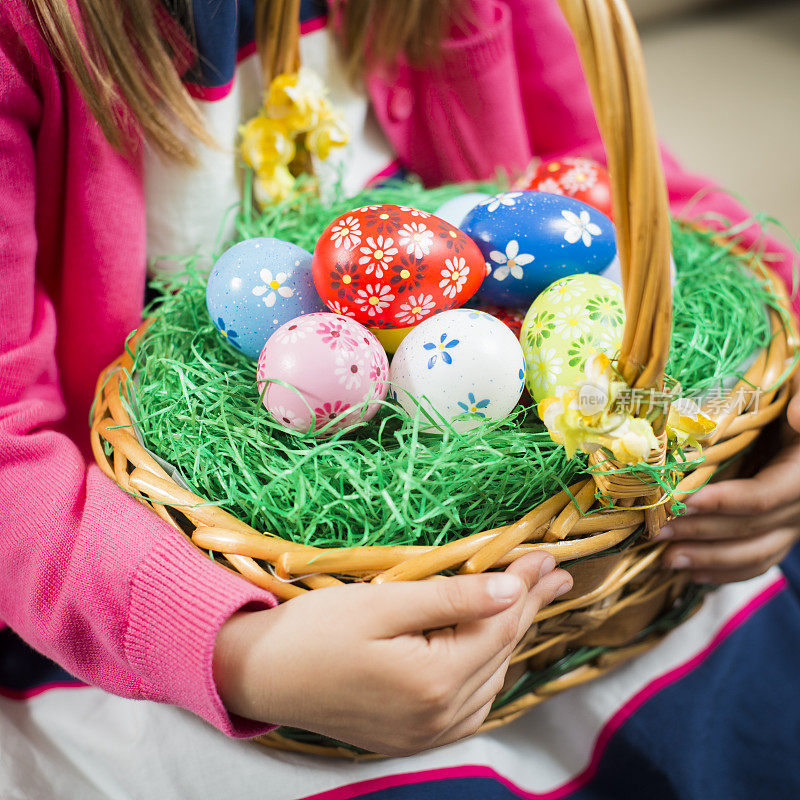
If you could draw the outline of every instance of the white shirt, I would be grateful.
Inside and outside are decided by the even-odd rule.
[[[198,253],[202,263],[210,265],[213,252],[234,234],[233,219],[242,195],[243,171],[239,148],[239,127],[258,113],[262,101],[263,87],[257,53],[253,53],[240,60],[233,81],[218,99],[197,101],[208,130],[219,147],[213,148],[198,143],[195,148],[199,162],[194,167],[169,161],[151,148],[147,148],[145,159],[145,186],[147,213],[147,251],[152,273],[163,274],[182,270],[182,264],[168,257],[184,258]],[[389,171],[394,161],[393,152],[372,111],[365,87],[352,85],[347,76],[342,56],[328,28],[321,27],[301,36],[301,62],[324,79],[333,106],[343,115],[351,140],[344,148],[333,150],[329,159],[317,170],[323,188],[331,185],[342,171],[344,192],[354,194],[375,178]]]

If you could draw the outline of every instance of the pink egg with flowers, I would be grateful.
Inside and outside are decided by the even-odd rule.
[[[343,315],[331,313],[312,313],[290,320],[273,333],[262,349],[257,368],[258,389],[264,405],[274,420],[288,429],[301,432],[313,430],[322,435],[329,435],[371,419],[377,411],[388,390],[388,361],[385,351],[373,334],[361,324]]]

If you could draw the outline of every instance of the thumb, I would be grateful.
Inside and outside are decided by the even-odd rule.
[[[414,582],[392,582],[375,585],[369,608],[371,612],[367,623],[377,637],[385,638],[452,626],[493,616],[512,606],[527,588],[519,576],[507,572],[449,577],[441,580]]]

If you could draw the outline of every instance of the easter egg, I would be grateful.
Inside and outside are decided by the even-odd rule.
[[[220,333],[231,345],[251,358],[256,359],[270,335],[284,323],[300,315],[325,310],[313,284],[311,254],[294,244],[274,238],[252,238],[236,244],[224,253],[215,264],[209,276],[206,293],[206,302],[209,315]]]
[[[393,359],[390,372],[391,395],[411,417],[419,414],[422,429],[428,432],[441,430],[441,417],[460,432],[474,428],[486,419],[501,419],[508,415],[518,403],[524,384],[524,358],[521,346],[514,334],[500,321],[480,311],[469,309],[455,309],[434,316],[417,325],[403,341]]]
[[[391,354],[395,353],[403,340],[414,327],[406,327],[408,328],[388,329],[372,328],[370,329],[384,348],[387,353]]]
[[[388,360],[383,348],[372,333],[352,319],[334,313],[313,313],[289,321],[274,332],[262,349],[257,366],[257,382],[264,406],[276,421],[290,430],[305,432],[312,428],[326,436],[374,417],[387,392]]]
[[[585,272],[598,273],[608,266],[616,253],[615,231],[612,222],[597,210],[571,198],[533,191],[514,191],[496,195],[475,207],[464,221],[463,228],[479,246],[485,258],[488,274],[476,295],[480,302],[510,307],[528,307],[534,298],[552,282],[566,276]]]
[[[519,338],[526,311],[526,309],[515,309],[486,304],[481,304],[475,308],[494,317],[502,322]]]
[[[521,339],[526,361],[526,386],[536,402],[555,394],[557,387],[571,388],[583,378],[586,358],[594,351],[601,351],[611,357],[616,356],[621,345],[625,318],[623,295],[619,286],[599,275],[581,274],[564,278],[555,282],[536,298],[527,313],[522,328]]]
[[[477,204],[489,198],[489,194],[478,192],[469,192],[452,198],[444,203],[434,212],[436,216],[448,222],[459,229],[468,212],[472,210]]]
[[[379,205],[361,208],[345,213],[333,221],[319,239],[313,256],[313,275],[317,290],[328,308],[372,327],[399,328],[413,326],[437,312],[460,306],[474,294],[485,275],[484,260],[479,249],[469,237],[449,223],[431,214],[404,206]]]
[[[588,158],[567,157],[562,159],[541,164],[524,188],[571,197],[595,208],[613,220],[613,211],[610,178],[604,166]]]

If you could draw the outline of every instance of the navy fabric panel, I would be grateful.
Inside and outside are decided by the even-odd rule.
[[[382,187],[393,181],[400,181],[408,179],[411,173],[406,168],[399,164],[397,164],[396,169],[390,173],[385,175],[379,180],[374,181],[369,184],[370,188]]]
[[[0,695],[5,688],[13,693],[22,692],[53,683],[71,683],[82,685],[79,681],[57,665],[31,648],[24,642],[9,628],[4,628],[0,633]]]
[[[645,796],[654,800],[788,800],[800,797],[800,608],[797,583],[783,591],[739,628],[697,669],[651,699],[614,735],[603,757],[590,797],[638,798]],[[796,548],[786,568],[797,582],[800,554]]]
[[[328,14],[328,4],[327,0],[301,0],[300,17],[301,23],[320,18]]]
[[[185,82],[205,87],[217,87],[227,85],[234,77],[238,51],[254,42],[254,0],[241,0],[234,2],[227,0],[193,0],[194,35],[198,53],[197,61],[184,76]],[[325,16],[328,9],[326,0],[302,0],[300,14],[301,23]]]
[[[361,796],[365,800],[443,800],[453,798],[453,800],[518,800],[519,795],[507,788],[497,781],[490,778],[477,777],[434,781],[387,789]]]

